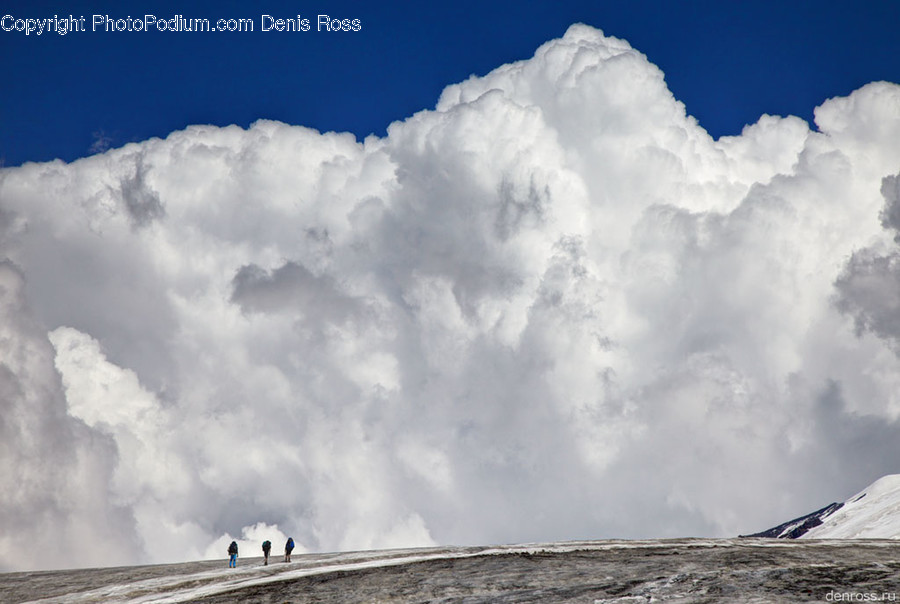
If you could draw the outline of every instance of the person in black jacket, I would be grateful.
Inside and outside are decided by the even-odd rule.
[[[235,568],[238,552],[238,546],[236,541],[232,541],[228,549],[228,553],[230,557],[229,562],[229,568]]]
[[[269,540],[265,540],[262,544],[262,548],[264,555],[264,565],[268,565],[268,560],[271,548],[271,543]]]

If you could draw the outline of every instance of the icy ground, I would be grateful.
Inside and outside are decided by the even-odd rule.
[[[263,567],[259,558],[240,560],[238,569],[228,569],[226,560],[160,566],[4,574],[0,576],[0,601],[9,604],[28,602],[55,603],[122,603],[229,602],[295,604],[305,603],[522,602],[636,603],[641,602],[834,602],[834,594],[853,594],[868,601],[900,601],[900,542],[887,540],[854,540],[815,541],[746,539],[685,539],[646,541],[603,541],[481,548],[440,548],[296,556],[289,565],[276,560]]]

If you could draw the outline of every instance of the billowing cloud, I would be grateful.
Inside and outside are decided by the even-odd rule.
[[[73,162],[32,164],[0,171],[3,278],[4,461],[0,514],[23,528],[0,541],[3,568],[215,557],[238,534],[255,554],[254,540],[293,537],[303,550],[328,550],[447,543],[734,534],[756,530],[846,496],[895,468],[900,382],[897,311],[900,156],[900,86],[876,82],[816,109],[816,131],[797,118],[764,116],[737,136],[713,141],[668,90],[662,72],[628,44],[585,26],[575,26],[528,59],[446,88],[435,108],[389,126],[387,137],[365,139],[260,120],[249,129],[198,126]],[[44,552],[59,531],[86,539],[62,542],[60,558],[22,560],[23,539]]]
[[[0,403],[0,446],[3,462],[0,472],[3,488],[0,494],[0,518],[4,527],[0,547],[5,567],[56,567],[100,564],[114,559],[134,563],[142,558],[129,509],[116,503],[109,480],[120,457],[114,441],[106,435],[89,427],[69,414],[60,379],[53,366],[54,350],[45,332],[31,316],[23,292],[22,273],[7,260],[0,263]]]

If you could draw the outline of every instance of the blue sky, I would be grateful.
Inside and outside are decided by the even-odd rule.
[[[196,123],[248,125],[259,117],[320,129],[382,135],[389,123],[433,106],[444,86],[482,74],[504,63],[530,57],[540,44],[563,34],[570,23],[583,22],[628,41],[662,69],[672,92],[713,136],[736,134],[763,113],[799,116],[811,122],[813,108],[827,98],[848,93],[871,80],[900,81],[900,40],[896,34],[900,2],[808,2],[632,1],[488,2],[462,0],[446,3],[320,1],[316,3],[166,2],[71,2],[4,2],[2,13],[18,19],[84,15],[88,29],[95,13],[117,18],[150,14],[160,18],[253,19],[254,33],[71,32],[67,36],[0,31],[0,54],[4,68],[4,88],[0,100],[0,158],[5,166],[61,158],[67,161],[90,154],[97,144],[115,146],[169,133]],[[288,18],[297,14],[314,20],[320,14],[361,20],[360,32],[261,32],[262,14]]]

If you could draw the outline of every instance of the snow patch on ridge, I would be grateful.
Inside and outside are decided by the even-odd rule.
[[[750,537],[790,539],[900,539],[900,473],[883,477],[842,503],[833,503],[814,512],[761,532],[741,537]]]
[[[824,520],[822,524],[813,528],[804,534],[801,538],[814,539],[838,539],[869,538],[900,539],[900,473],[883,477],[859,493],[848,499],[841,508]]]

